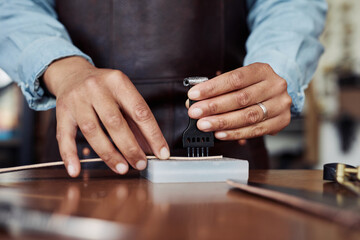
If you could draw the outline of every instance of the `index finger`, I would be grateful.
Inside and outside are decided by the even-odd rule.
[[[118,85],[118,89],[114,88],[113,93],[119,104],[126,113],[136,124],[145,138],[154,154],[161,159],[166,159],[170,157],[170,153],[168,145],[158,125],[156,120],[147,104],[130,80],[126,79],[122,84]],[[122,76],[123,78],[127,78],[126,76]]]
[[[218,76],[207,81],[196,85],[191,88],[188,93],[188,97],[193,100],[201,100],[221,95],[230,92],[244,88],[259,82],[265,79],[265,68],[269,67],[267,64],[255,63],[250,65],[236,69]]]
[[[76,177],[79,175],[81,167],[77,153],[75,138],[77,129],[77,127],[72,119],[68,113],[59,111],[60,106],[56,109],[57,126],[56,137],[58,142],[59,150],[62,159],[68,172],[71,177]]]

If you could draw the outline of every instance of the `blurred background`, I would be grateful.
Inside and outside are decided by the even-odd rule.
[[[323,163],[334,162],[343,162],[355,165],[360,165],[360,49],[360,0],[327,0],[329,4],[329,9],[325,31],[321,37],[321,41],[325,47],[325,52],[320,61],[318,69],[312,82],[307,89],[306,106],[301,116],[293,117],[291,124],[276,136],[266,136],[266,143],[271,159],[271,168],[322,168]],[[40,162],[49,120],[51,111],[43,112],[34,112],[28,108],[21,93],[16,84],[11,84],[8,76],[0,68],[0,167],[20,165]]]
[[[271,156],[273,168],[322,168],[323,163],[334,162],[343,162],[355,165],[360,165],[360,131],[359,127],[360,115],[360,0],[327,0],[329,7],[325,29],[320,39],[325,48],[325,52],[321,58],[317,71],[312,82],[306,92],[306,106],[301,117],[293,118],[291,123],[286,129],[276,136],[266,136],[266,142]]]

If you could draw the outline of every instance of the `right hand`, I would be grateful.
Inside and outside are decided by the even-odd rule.
[[[145,169],[147,161],[143,148],[147,146],[160,159],[166,159],[170,157],[169,147],[151,111],[145,101],[126,75],[117,70],[96,68],[83,58],[79,57],[68,57],[56,61],[51,64],[44,74],[44,82],[49,91],[56,96],[57,137],[60,153],[70,176],[75,177],[80,173],[80,166],[75,139],[78,126],[88,142],[104,162],[116,173],[125,174],[129,168],[128,164],[139,170]],[[113,145],[99,124],[101,120],[114,143]]]

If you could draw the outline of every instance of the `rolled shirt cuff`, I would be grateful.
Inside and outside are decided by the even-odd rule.
[[[47,110],[56,107],[56,99],[50,94],[45,91],[40,84],[40,79],[48,67],[53,61],[66,57],[75,56],[79,56],[84,58],[93,64],[93,63],[90,57],[82,52],[69,41],[60,37],[45,37],[47,38],[42,38],[35,41],[26,48],[22,53],[20,57],[20,62],[18,71],[20,80],[18,84],[22,91],[28,103],[29,107],[35,110]]]
[[[304,104],[305,99],[305,95],[304,91],[307,87],[307,84],[302,85],[304,82],[303,76],[296,62],[290,59],[283,54],[274,50],[269,50],[260,54],[248,55],[245,57],[244,64],[245,66],[256,62],[265,63],[269,64],[275,72],[277,74],[281,77],[286,80],[288,85],[287,90],[292,100],[291,112],[296,115],[302,111]]]

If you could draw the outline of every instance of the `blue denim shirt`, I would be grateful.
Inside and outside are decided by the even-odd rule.
[[[325,0],[247,0],[249,10],[248,23],[251,32],[246,44],[247,53],[244,64],[246,65],[256,62],[261,62],[270,64],[274,71],[288,82],[288,92],[293,100],[293,104],[291,109],[293,113],[300,113],[304,104],[304,91],[313,76],[320,56],[324,49],[317,39],[323,29],[326,15],[327,5]],[[58,21],[54,8],[55,4],[54,0],[0,0],[0,65],[19,86],[28,102],[30,107],[36,110],[45,110],[55,107],[56,102],[53,97],[45,93],[40,84],[39,79],[47,68],[50,63],[57,59],[69,56],[81,56],[92,62],[90,57],[85,54],[72,44],[71,40],[64,26]]]

